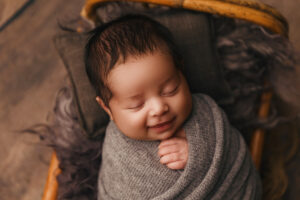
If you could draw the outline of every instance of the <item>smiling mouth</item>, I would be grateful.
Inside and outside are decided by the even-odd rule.
[[[169,129],[170,127],[171,129],[172,124],[175,119],[175,117],[170,120],[159,124],[158,124],[154,126],[149,126],[149,128],[155,131],[161,133],[159,132],[163,132]]]

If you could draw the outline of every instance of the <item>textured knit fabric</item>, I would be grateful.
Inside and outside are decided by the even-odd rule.
[[[193,96],[193,107],[192,112],[183,127],[186,134],[189,147],[188,161],[184,170],[172,170],[159,163],[158,149],[159,141],[140,141],[131,139],[127,137],[120,132],[115,124],[111,121],[107,129],[103,149],[103,158],[98,180],[98,199],[104,200],[115,199],[151,199],[156,200],[167,199],[171,200],[192,199],[257,199],[261,199],[261,186],[259,177],[251,160],[251,158],[243,139],[239,133],[228,122],[226,117],[223,112],[212,99],[204,95],[198,94]]]

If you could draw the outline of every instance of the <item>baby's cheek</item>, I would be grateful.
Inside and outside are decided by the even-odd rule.
[[[184,113],[189,112],[191,105],[190,95],[188,93],[184,93],[184,91],[181,95],[180,94],[176,100],[176,104],[175,107],[179,113],[183,114]]]
[[[186,90],[183,96],[182,102],[182,106],[185,111],[189,113],[191,111],[192,105],[192,96],[190,92],[189,91],[188,89],[187,92]]]
[[[124,133],[124,134],[133,139],[137,139],[141,140],[146,139],[145,137],[147,136],[146,131],[146,119],[143,115],[139,115],[138,114],[134,115],[131,115],[127,116],[126,121],[126,123],[123,123]]]
[[[174,108],[177,115],[177,119],[179,123],[179,125],[182,125],[189,115],[189,114],[191,111],[191,102],[188,95],[187,96],[181,95],[180,98],[177,99],[177,104]]]
[[[135,112],[137,113],[127,113],[127,114],[123,116],[124,121],[123,125],[127,127],[129,128],[127,129],[139,129],[143,127],[144,127],[144,126],[146,122],[145,123],[145,118],[143,114],[141,113]]]
[[[136,116],[132,116],[132,120],[131,118],[133,124],[136,126],[138,127],[136,128],[144,128],[146,126],[147,122],[147,118],[145,114],[143,113],[139,113],[139,114],[134,115]]]

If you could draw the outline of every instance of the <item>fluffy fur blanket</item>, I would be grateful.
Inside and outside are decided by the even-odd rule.
[[[103,149],[102,159],[103,159],[98,181],[98,199],[157,199],[155,200],[167,199],[260,199],[261,195],[261,189],[260,180],[253,164],[245,143],[239,132],[230,125],[224,113],[216,104],[212,99],[204,95],[197,94],[193,96],[193,110],[191,115],[184,125],[189,147],[189,153],[188,162],[184,170],[172,170],[161,164],[157,153],[159,141],[140,141],[131,139],[122,134],[114,123],[110,122],[106,132]]]

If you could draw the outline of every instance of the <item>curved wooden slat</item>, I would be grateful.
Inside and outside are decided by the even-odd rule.
[[[56,178],[57,176],[61,171],[59,168],[59,162],[56,156],[56,153],[54,152],[53,151],[50,163],[50,166],[48,171],[48,175],[46,183],[44,190],[44,194],[43,195],[42,200],[55,200],[57,199],[57,195],[58,185]]]
[[[260,169],[261,160],[262,156],[264,139],[265,135],[265,131],[262,129],[258,129],[256,130],[255,130],[252,136],[250,146],[250,150],[253,161],[255,165],[258,170]],[[272,93],[270,92],[266,92],[262,94],[261,99],[261,104],[259,110],[258,117],[261,119],[266,119],[269,113],[270,106],[272,95]]]
[[[225,2],[217,1],[219,2],[209,0],[201,1],[192,1],[184,1],[183,7],[191,10],[200,11],[227,17],[240,19],[248,21],[259,25],[264,27],[269,30],[282,35],[287,36],[288,32],[287,25],[272,15],[266,12],[261,11],[254,8],[246,7],[239,5]]]
[[[173,7],[177,7],[219,15],[232,18],[236,18],[248,21],[262,26],[276,33],[283,35],[287,37],[288,35],[288,24],[284,17],[275,9],[262,3],[256,1],[246,0],[128,0],[126,1],[136,2],[149,3],[168,6]],[[81,12],[81,15],[86,18],[95,22],[97,21],[96,12],[97,7],[103,3],[116,1],[114,0],[87,0],[86,3]]]
[[[252,0],[223,0],[224,2],[228,2],[234,4],[243,6],[258,10],[262,11],[263,12],[268,13],[273,16],[279,20],[288,28],[288,23],[285,18],[281,15],[281,13],[272,7],[268,5],[258,2],[260,1]]]

